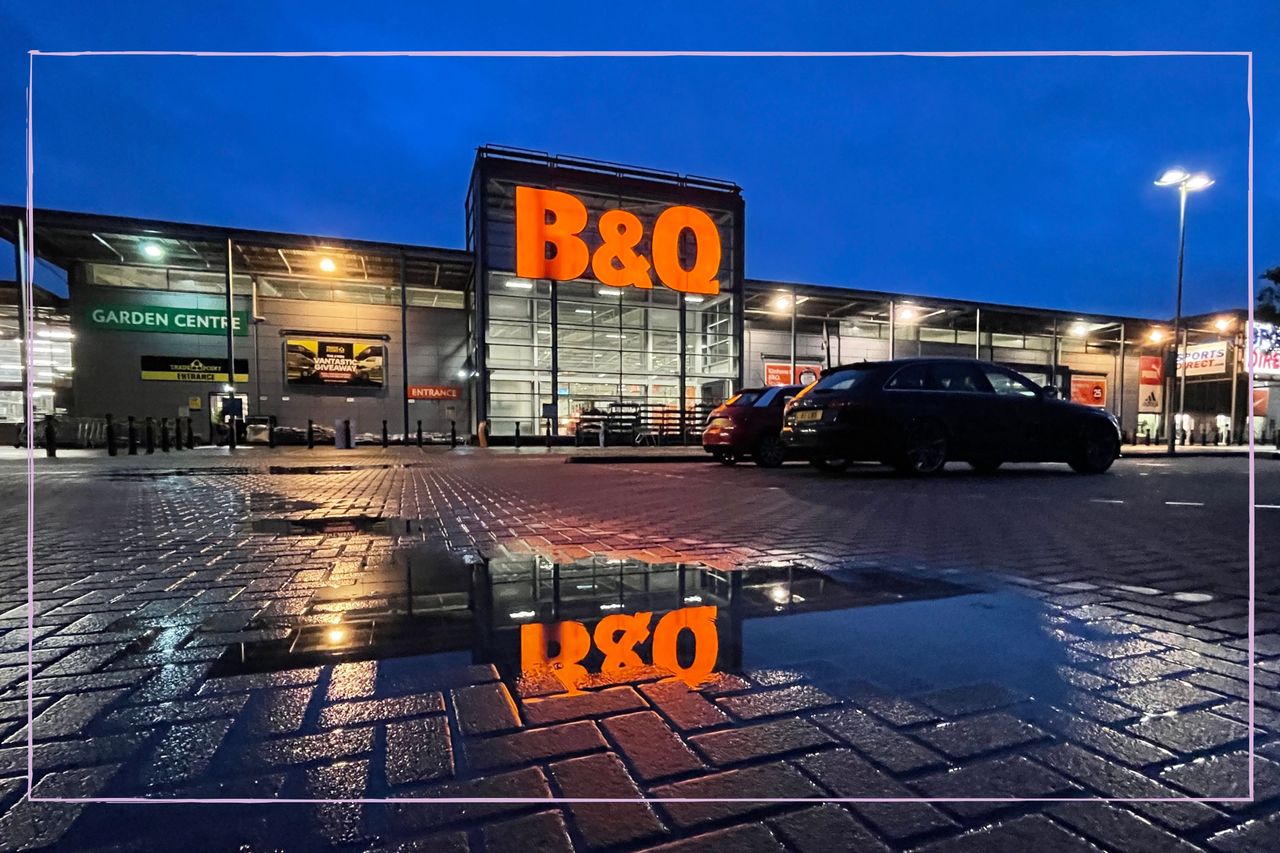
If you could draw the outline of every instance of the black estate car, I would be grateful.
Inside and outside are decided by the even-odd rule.
[[[1104,473],[1119,454],[1121,432],[1115,419],[1109,412],[1061,400],[1053,387],[1042,388],[1015,371],[993,363],[961,358],[913,358],[842,366],[830,370],[788,403],[781,434],[784,444],[822,469],[843,470],[853,461],[879,461],[908,473],[926,474],[940,471],[949,460],[963,460],[979,471],[993,471],[1005,462],[1065,462],[1080,473]]]

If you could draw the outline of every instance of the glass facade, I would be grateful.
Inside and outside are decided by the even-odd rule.
[[[654,221],[668,208],[685,202],[676,186],[660,199],[617,178],[608,192],[587,179],[579,183],[562,168],[529,178],[491,176],[481,169],[479,197],[483,197],[477,296],[484,312],[473,341],[483,390],[479,417],[487,421],[490,436],[535,435],[550,427],[556,435],[579,435],[585,423],[605,421],[622,423],[617,432],[629,441],[675,441],[685,430],[701,428],[703,414],[733,393],[741,374],[741,322],[740,217],[733,192],[718,209],[700,200],[692,203],[713,220],[719,239],[718,294],[687,293],[667,287],[651,272],[652,287],[608,286],[596,278],[591,264],[574,280],[533,279],[516,275],[515,200],[516,186],[551,187],[571,194],[587,208],[587,222],[579,234],[592,258],[601,252],[600,217],[617,209],[638,217],[646,233],[633,247],[635,255],[649,262]],[[679,235],[680,267],[688,271],[703,248],[688,229]]]

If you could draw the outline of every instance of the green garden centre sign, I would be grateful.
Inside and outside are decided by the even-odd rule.
[[[90,326],[98,328],[122,331],[208,335],[226,335],[226,312],[222,310],[149,306],[100,305],[88,307],[86,317]],[[247,311],[236,311],[234,315],[234,335],[243,336],[248,334],[249,315]]]

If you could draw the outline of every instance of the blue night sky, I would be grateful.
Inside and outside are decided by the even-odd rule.
[[[747,199],[747,276],[1158,317],[1172,314],[1177,232],[1177,193],[1151,184],[1167,165],[1208,171],[1218,184],[1190,201],[1185,306],[1193,312],[1243,306],[1248,298],[1246,59],[1239,57],[971,59],[910,58],[794,59],[36,58],[36,206],[460,248],[464,245],[463,201],[474,148],[490,142],[735,180]],[[1255,50],[1255,271],[1280,264],[1280,198],[1274,166],[1280,143],[1276,14],[1265,3],[1075,2],[1045,14],[1028,2],[864,5],[640,3],[622,11],[600,4],[491,3],[467,5],[309,3],[166,12],[172,4],[145,3],[7,12],[1,21],[0,203],[24,202],[22,120],[27,50],[130,49],[268,50],[527,49],[1003,50],[1016,49]]]

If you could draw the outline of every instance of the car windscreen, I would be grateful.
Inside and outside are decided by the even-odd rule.
[[[760,391],[749,390],[751,391],[743,391],[727,400],[724,404],[727,407],[745,407],[753,405],[761,395]]]
[[[873,370],[870,366],[865,368],[850,368],[829,373],[820,378],[809,393],[828,391],[843,391],[852,389],[863,383],[872,375]]]
[[[795,386],[775,386],[764,391],[755,402],[753,406],[762,408],[782,404],[778,397],[789,398],[795,395],[799,389]]]

